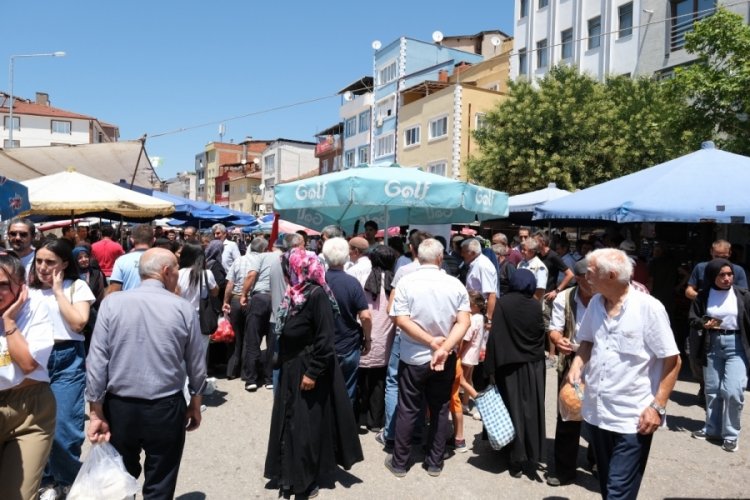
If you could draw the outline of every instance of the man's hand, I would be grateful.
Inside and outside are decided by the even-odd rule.
[[[567,381],[573,386],[581,383],[582,365],[579,358],[575,358],[570,367],[568,371],[567,377]]]
[[[367,355],[371,350],[371,339],[366,337],[363,341],[361,349],[361,355]]]
[[[303,375],[300,387],[301,390],[306,391],[314,389],[316,381],[310,378],[305,375]]]
[[[94,444],[106,442],[110,440],[111,435],[108,423],[106,420],[97,417],[91,414],[87,434],[91,443]]]
[[[222,308],[222,312],[226,314],[229,314],[231,311],[231,305],[228,303],[223,303]],[[241,297],[240,301],[241,305],[243,300]]]
[[[431,341],[430,342],[429,347],[434,351],[438,350],[443,343],[445,342],[446,338],[441,336],[437,337],[433,337]]]
[[[652,434],[661,426],[661,417],[657,411],[650,406],[647,406],[640,416],[637,431],[639,434],[646,435]]]
[[[200,408],[202,399],[194,396],[191,401],[187,408],[185,416],[185,424],[187,432],[193,431],[199,428],[201,423],[202,417]]]
[[[565,355],[571,354],[573,352],[570,340],[561,335],[559,336],[555,336],[552,341],[555,346],[559,352]]]
[[[548,302],[552,302],[557,297],[558,293],[556,289],[553,290],[543,295],[544,300]]]
[[[445,367],[445,363],[450,353],[441,348],[439,348],[433,352],[432,357],[430,364],[430,368],[434,371],[443,371]]]

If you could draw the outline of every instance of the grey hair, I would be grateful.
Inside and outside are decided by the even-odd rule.
[[[330,267],[340,267],[344,265],[348,258],[349,243],[342,237],[335,237],[326,240],[323,246],[322,251],[324,257]]]
[[[478,240],[473,238],[469,238],[461,243],[462,249],[467,249],[474,254],[480,254],[482,251],[482,247]]]
[[[211,228],[213,233],[214,232],[219,231],[223,233],[227,233],[227,231],[226,226],[220,223],[215,223]]]
[[[633,271],[633,266],[631,261],[627,254],[621,250],[612,248],[604,248],[591,251],[586,257],[589,268],[595,268],[599,277],[604,277],[613,272],[617,281],[624,284],[630,281]]]
[[[443,256],[444,248],[440,242],[433,238],[428,238],[421,242],[418,252],[418,259],[421,264],[437,264],[440,258]]]
[[[266,251],[268,247],[268,241],[263,237],[256,237],[251,241],[250,246],[251,251],[255,253],[262,253]]]
[[[507,256],[508,252],[508,247],[506,244],[500,243],[496,243],[491,246],[492,251],[497,255],[502,256]]]
[[[528,238],[522,242],[521,245],[524,249],[530,250],[534,250],[536,253],[538,250],[539,244],[537,240],[534,238]]]
[[[296,233],[288,233],[284,235],[284,240],[288,250],[293,248],[302,246],[304,243],[304,238],[300,234]]]
[[[324,238],[329,239],[343,236],[343,231],[339,226],[335,225],[328,225],[321,230],[321,237],[326,237]]]
[[[152,248],[143,253],[139,262],[139,274],[141,279],[154,278],[161,280],[161,272],[163,268],[172,265],[176,262],[176,258],[173,253],[165,249],[159,248]]]
[[[503,233],[502,232],[498,232],[498,233],[493,234],[492,238],[493,242],[496,238],[502,243],[506,245],[508,244],[508,240],[507,236]]]

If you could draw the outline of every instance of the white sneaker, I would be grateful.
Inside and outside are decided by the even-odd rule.
[[[203,396],[210,395],[216,391],[217,385],[217,380],[215,377],[211,377],[206,379],[206,384],[203,392]]]
[[[55,500],[64,498],[64,497],[59,490],[58,487],[50,485],[42,488],[39,491],[39,500]]]

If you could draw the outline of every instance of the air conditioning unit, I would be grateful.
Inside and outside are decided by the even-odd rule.
[[[382,116],[378,116],[376,119],[376,124],[378,127],[382,127],[383,123],[383,120]]]

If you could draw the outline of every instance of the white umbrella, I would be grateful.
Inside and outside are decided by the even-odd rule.
[[[508,201],[509,212],[533,212],[536,207],[546,202],[567,196],[572,192],[557,188],[555,183],[550,183],[547,187],[543,189],[511,196]]]
[[[133,191],[81,174],[71,169],[67,171],[21,182],[28,188],[31,210],[24,212],[24,215],[70,216],[97,213],[109,213],[121,215],[126,218],[154,218],[169,215],[174,211],[173,203],[161,200]]]

